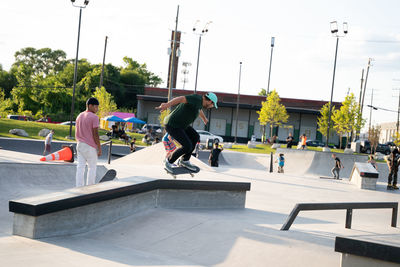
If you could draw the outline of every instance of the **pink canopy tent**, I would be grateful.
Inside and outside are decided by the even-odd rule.
[[[113,115],[119,117],[119,118],[124,119],[132,117],[136,117],[134,113],[117,112],[112,112],[111,115]]]

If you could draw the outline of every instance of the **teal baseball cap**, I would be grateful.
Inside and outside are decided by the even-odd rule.
[[[218,99],[216,95],[214,93],[210,92],[205,95],[205,96],[214,103],[214,107],[217,109],[218,108],[217,105]]]

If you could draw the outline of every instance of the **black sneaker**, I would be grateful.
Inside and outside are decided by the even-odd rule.
[[[398,185],[394,185],[393,184],[392,189],[398,190],[400,188],[396,186]]]
[[[179,162],[179,166],[184,167],[189,170],[194,171],[196,171],[197,167],[196,169],[196,166],[191,164],[190,161],[186,161],[180,160]]]
[[[393,190],[394,189],[392,185],[387,185],[387,190]]]

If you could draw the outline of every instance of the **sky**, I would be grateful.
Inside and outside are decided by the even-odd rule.
[[[373,89],[373,106],[396,111],[372,110],[372,124],[396,121],[400,90],[400,21],[398,17],[400,9],[400,0],[338,0],[334,1],[316,0],[291,0],[281,1],[259,0],[205,0],[199,1],[151,0],[143,1],[121,0],[90,0],[82,15],[79,58],[85,58],[94,64],[102,62],[105,36],[108,36],[106,62],[118,66],[123,66],[122,57],[127,56],[141,63],[146,63],[149,70],[161,77],[164,82],[161,86],[166,87],[169,57],[167,52],[170,44],[171,32],[175,27],[177,8],[179,4],[178,30],[182,32],[177,87],[183,88],[182,62],[191,62],[185,90],[194,90],[199,37],[192,29],[198,19],[197,29],[202,29],[207,22],[211,21],[208,32],[202,36],[199,64],[197,90],[233,93],[239,92],[239,62],[242,62],[240,94],[257,95],[262,88],[267,88],[271,51],[271,36],[275,37],[271,69],[270,90],[276,89],[280,97],[329,101],[331,95],[336,39],[330,32],[330,21],[337,21],[342,36],[342,22],[348,22],[348,34],[339,38],[333,101],[342,102],[348,93],[354,93],[358,100],[360,89],[362,68],[366,70],[369,57],[373,59],[369,72],[363,114],[369,125],[370,110],[365,106],[370,104]],[[75,58],[79,16],[79,8],[73,7],[69,0],[0,1],[0,63],[7,71],[14,61],[14,53],[24,47],[60,49],[66,52],[68,58]]]

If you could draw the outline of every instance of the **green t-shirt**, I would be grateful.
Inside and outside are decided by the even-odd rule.
[[[181,128],[185,129],[191,124],[192,124],[197,117],[202,106],[202,96],[195,94],[185,96],[188,103],[182,103],[178,104],[174,110],[164,119],[164,124],[174,128]]]

